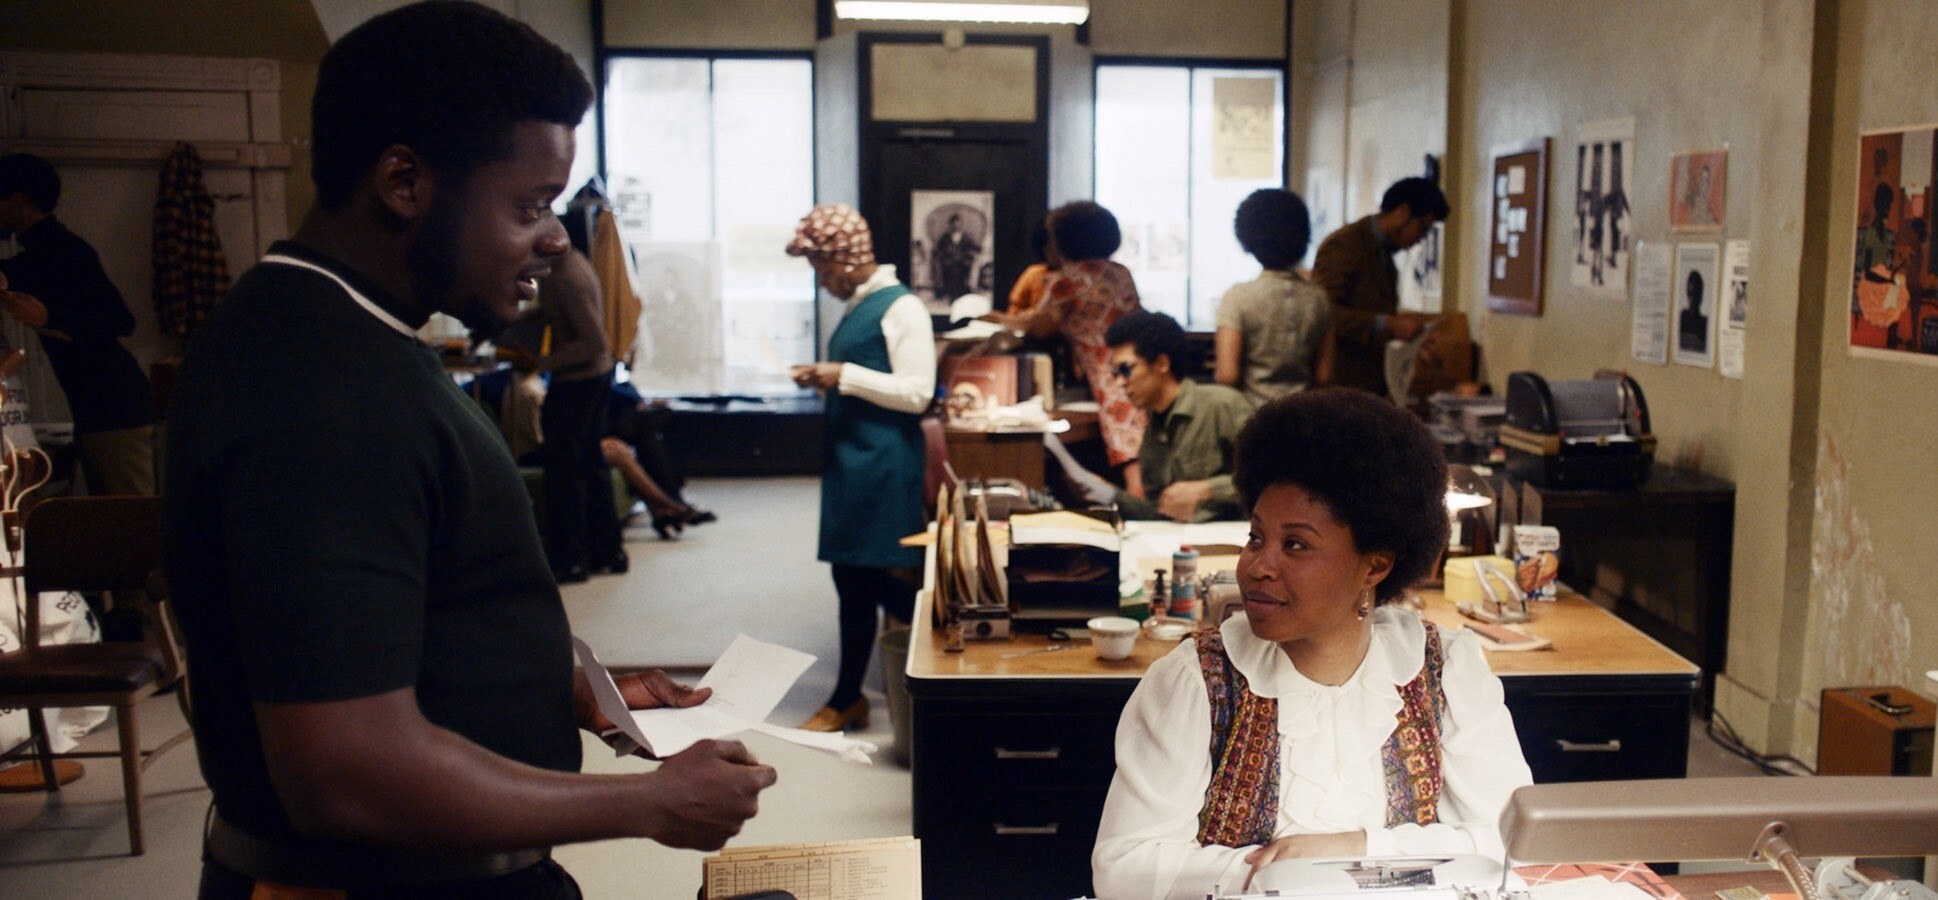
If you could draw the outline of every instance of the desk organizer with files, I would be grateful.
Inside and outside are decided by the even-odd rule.
[[[1064,511],[1056,513],[1012,516],[1005,577],[1010,611],[1016,629],[1041,634],[1059,628],[1081,628],[1092,617],[1118,615],[1121,538],[1113,515],[1103,512],[1091,514]]]

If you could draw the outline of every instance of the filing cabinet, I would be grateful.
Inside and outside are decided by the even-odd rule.
[[[924,898],[1077,897],[1091,894],[1088,860],[1114,766],[1114,736],[1118,718],[1136,679],[1101,679],[1077,684],[1012,680],[975,682],[975,696],[963,696],[946,683],[913,680],[909,688],[917,708],[912,737],[914,834],[923,841]]]

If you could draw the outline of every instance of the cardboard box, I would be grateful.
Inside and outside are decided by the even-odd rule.
[[[1514,544],[1516,581],[1530,600],[1555,600],[1558,592],[1559,557],[1558,553],[1560,541],[1558,529],[1552,526],[1518,525],[1514,527]]]

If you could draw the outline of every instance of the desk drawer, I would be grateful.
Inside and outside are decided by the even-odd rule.
[[[1508,703],[1523,751],[1536,783],[1683,777],[1686,770],[1691,697],[1686,694],[1619,694],[1554,691],[1509,698]]]
[[[1114,770],[1114,741],[1117,719],[1112,715],[941,715],[921,724],[917,738],[916,756],[925,764],[934,762],[946,767],[945,777],[957,784],[1000,785],[1013,788],[1050,787],[1107,787]]]
[[[957,806],[945,824],[922,831],[924,896],[930,900],[1005,898],[1054,898],[1090,896],[1089,856],[1094,845],[1105,792],[1100,790],[983,790],[968,786],[957,796]]]

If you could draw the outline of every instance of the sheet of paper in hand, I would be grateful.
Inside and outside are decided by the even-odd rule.
[[[629,710],[612,676],[584,641],[574,636],[574,648],[600,710],[620,731],[656,759],[674,755],[700,740],[722,738],[751,729],[803,745],[831,751],[851,761],[870,762],[867,755],[877,751],[875,745],[836,733],[818,733],[768,724],[764,721],[815,659],[813,655],[739,634],[696,687],[714,689],[707,701],[697,707]]]

